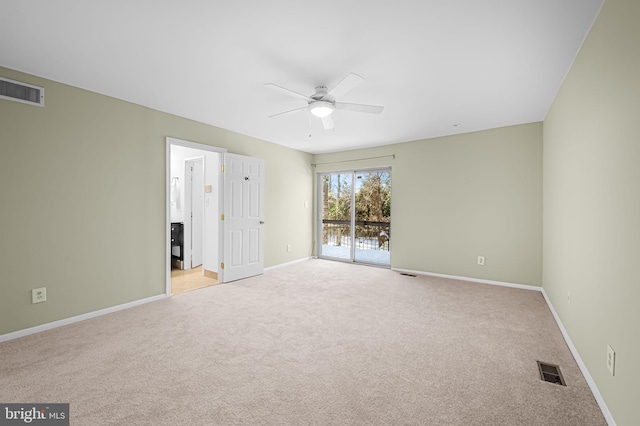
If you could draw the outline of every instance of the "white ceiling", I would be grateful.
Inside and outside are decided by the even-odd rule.
[[[303,0],[180,0],[3,0],[0,16],[0,65],[157,109],[311,153],[317,153],[388,144],[543,120],[582,42],[594,20],[604,0],[380,0],[370,1],[326,0],[322,2]],[[263,87],[270,82],[310,96],[317,85],[332,87],[352,71],[366,80],[338,101],[382,105],[386,108],[380,116],[336,110],[334,131],[323,130],[320,120],[303,111],[272,120],[266,116],[305,105],[303,101]]]

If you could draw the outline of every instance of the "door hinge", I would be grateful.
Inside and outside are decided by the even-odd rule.
[[[221,214],[221,220],[224,221],[225,219],[225,215],[223,214]]]
[[[224,262],[222,262],[221,265],[221,269],[224,269]]]
[[[224,163],[221,167],[222,172],[225,172],[225,166]]]

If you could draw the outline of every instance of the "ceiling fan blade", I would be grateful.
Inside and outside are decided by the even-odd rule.
[[[334,123],[332,118],[332,114],[326,116],[321,118],[322,120],[323,126],[325,130],[330,130],[334,128]]]
[[[290,113],[302,110],[304,110],[308,109],[308,106],[304,106],[295,109],[286,111],[268,116],[268,118],[273,118],[277,117]]]
[[[314,101],[314,99],[291,90],[271,83],[265,84],[266,85],[264,86],[288,95],[294,97],[305,100],[305,101],[310,102]]]
[[[350,73],[339,83],[324,96],[331,95],[335,99],[339,98],[357,86],[365,80],[360,76],[354,73]]]
[[[345,103],[339,102],[335,102],[334,105],[336,109],[352,111],[368,113],[375,114],[379,114],[383,112],[384,108],[383,106],[367,105],[361,104]]]

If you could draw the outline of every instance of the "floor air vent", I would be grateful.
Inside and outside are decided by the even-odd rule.
[[[541,380],[548,382],[566,386],[565,382],[560,370],[559,366],[545,363],[538,361],[537,362],[539,369]]]
[[[406,276],[412,277],[416,277],[417,276],[412,274],[406,273],[401,273],[401,275]]]
[[[0,98],[29,104],[31,105],[44,106],[44,88],[20,82],[14,81],[0,76]]]

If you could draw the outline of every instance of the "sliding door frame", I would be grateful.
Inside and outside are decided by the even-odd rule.
[[[317,186],[317,216],[317,257],[323,259],[334,260],[349,263],[355,263],[381,267],[387,268],[391,268],[391,260],[389,264],[357,260],[355,255],[356,247],[355,239],[356,235],[356,175],[360,173],[381,172],[387,172],[392,176],[392,166],[383,166],[381,167],[364,168],[352,170],[343,170],[322,172],[318,172],[316,176]],[[323,176],[332,175],[336,174],[351,175],[352,177],[351,185],[350,228],[350,237],[351,241],[350,248],[350,259],[322,255],[323,209]],[[389,237],[389,255],[391,255],[391,241]],[[391,198],[393,198],[393,191],[391,191]],[[389,222],[389,228],[391,228],[391,222]],[[390,205],[393,206],[393,200]]]

